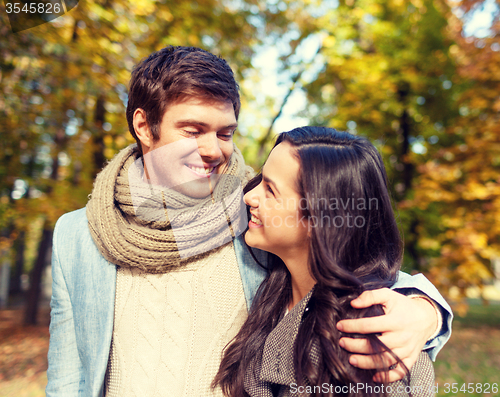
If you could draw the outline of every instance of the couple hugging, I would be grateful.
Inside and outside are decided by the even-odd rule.
[[[261,172],[256,176],[233,143],[240,107],[238,86],[226,61],[204,50],[188,47],[166,47],[140,62],[132,72],[126,115],[130,131],[137,143],[121,151],[98,175],[87,207],[62,216],[55,227],[52,260],[53,283],[47,396],[175,396],[380,396],[432,396],[434,359],[451,334],[452,311],[432,284],[421,275],[410,276],[401,272],[402,244],[387,188],[387,178],[381,156],[367,139],[328,128],[304,127],[280,134]],[[350,205],[332,205],[332,198],[340,202]]]

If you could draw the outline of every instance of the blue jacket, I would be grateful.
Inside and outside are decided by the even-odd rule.
[[[104,381],[110,350],[113,327],[116,278],[116,266],[105,260],[98,250],[89,232],[85,208],[63,215],[57,223],[54,231],[52,265],[53,287],[52,286],[50,337],[48,377],[47,396],[71,397],[73,396],[102,397],[104,388]],[[422,275],[411,276],[400,272],[399,280],[393,287],[404,293],[413,290],[422,291],[440,305],[443,316],[443,328],[440,335],[428,343],[426,347],[433,360],[451,334],[452,311],[434,286]],[[240,236],[233,241],[246,299],[249,308],[257,289],[265,275],[265,271],[254,261]],[[258,252],[259,260],[265,263],[266,253]]]

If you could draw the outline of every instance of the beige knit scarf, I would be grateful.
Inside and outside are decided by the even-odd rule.
[[[189,197],[171,189],[159,189],[144,181],[142,163],[135,143],[119,152],[97,176],[91,197],[86,209],[91,235],[103,257],[118,266],[139,268],[149,273],[162,273],[182,265],[183,260],[200,256],[211,250],[224,244],[242,232],[246,225],[245,212],[242,200],[241,188],[253,175],[253,170],[244,164],[244,159],[236,146],[228,163],[226,171],[220,178],[210,196],[200,199]]]

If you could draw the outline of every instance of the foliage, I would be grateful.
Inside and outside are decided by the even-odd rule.
[[[4,8],[0,6],[0,34],[8,40],[0,39],[0,91],[4,94],[0,99],[0,227],[0,259],[17,238],[18,242],[8,253],[15,268],[12,285],[19,285],[23,264],[24,237],[34,220],[45,219],[37,256],[30,279],[30,291],[27,297],[26,322],[36,323],[36,318],[40,279],[51,239],[53,225],[61,214],[84,206],[96,175],[116,152],[132,142],[124,115],[127,98],[127,84],[133,66],[142,58],[168,45],[187,45],[203,47],[232,61],[234,69],[241,73],[249,66],[254,46],[268,29],[257,30],[256,23],[266,26],[270,20],[278,31],[282,22],[280,9],[268,10],[261,0],[221,2],[214,0],[164,2],[151,0],[98,0],[81,2],[67,14],[48,23],[14,34],[9,32],[9,25]]]
[[[419,169],[419,176],[414,198],[404,205],[418,206],[421,210],[439,214],[439,219],[433,219],[435,227],[422,229],[420,245],[433,244],[437,249],[437,256],[430,263],[430,273],[434,281],[446,291],[456,285],[463,295],[469,286],[482,286],[490,280],[492,275],[491,260],[500,256],[500,228],[497,221],[500,215],[500,134],[499,119],[500,103],[497,95],[500,90],[500,25],[497,20],[492,27],[492,37],[480,39],[462,37],[456,27],[450,31],[455,32],[456,44],[450,49],[457,66],[456,83],[461,85],[462,89],[454,102],[460,114],[445,129],[445,133],[453,144],[435,151]]]
[[[322,66],[313,78],[299,80],[308,98],[308,105],[301,115],[309,119],[311,124],[326,125],[364,135],[374,141],[384,157],[405,241],[404,268],[408,271],[424,271],[445,294],[453,286],[458,286],[463,297],[468,286],[484,286],[492,277],[490,260],[499,254],[499,201],[500,197],[498,113],[500,109],[498,99],[500,71],[500,52],[498,14],[490,36],[484,39],[464,38],[462,21],[455,15],[461,10],[467,12],[481,5],[480,0],[452,4],[437,0],[345,0],[335,8],[324,8],[321,3],[308,2],[310,15],[313,9],[317,17],[313,20],[301,16],[296,21],[302,35],[291,43],[296,47],[313,34],[322,38],[322,44],[316,59]],[[283,58],[283,71],[296,67],[291,56]]]
[[[491,277],[490,258],[500,255],[500,232],[497,220],[500,216],[499,77],[500,51],[498,13],[488,38],[465,38],[458,11],[469,12],[482,4],[477,0],[449,3],[443,0],[339,0],[338,4],[316,0],[234,0],[222,1],[211,0],[166,2],[150,0],[84,0],[68,14],[49,23],[15,34],[10,33],[7,16],[0,4],[0,92],[0,239],[0,251],[10,246],[19,233],[44,218],[49,226],[63,213],[85,205],[95,175],[117,151],[132,142],[124,115],[129,75],[134,63],[168,44],[201,46],[229,60],[240,81],[243,108],[240,120],[240,135],[235,139],[250,164],[260,167],[274,139],[273,125],[294,91],[301,90],[307,95],[307,106],[299,115],[315,125],[326,125],[368,136],[383,153],[405,241],[405,269],[423,271],[445,292],[457,285],[463,294],[468,286],[483,286]],[[265,70],[253,67],[259,51],[274,46],[279,55],[278,84],[286,89],[281,101],[259,84],[266,80]],[[320,44],[312,57],[304,56],[313,41]]]
[[[323,47],[321,51],[325,65],[315,80],[306,86],[309,99],[315,105],[310,107],[308,112],[314,124],[325,125],[365,135],[375,142],[387,161],[386,165],[394,198],[398,204],[412,195],[417,165],[425,161],[425,151],[430,154],[437,149],[431,142],[440,141],[440,147],[451,143],[443,137],[443,127],[449,124],[457,113],[453,103],[454,87],[448,86],[456,67],[448,52],[453,42],[445,33],[450,13],[449,7],[436,1],[404,1],[382,0],[347,2],[343,3],[335,10],[329,10],[318,21],[318,28],[323,36]],[[405,261],[408,269],[422,270],[424,256],[418,246],[418,229],[423,222],[422,215],[415,207],[399,208],[406,244]]]
[[[265,24],[269,19],[279,30],[281,14],[279,10],[269,11],[263,2],[256,0],[222,3],[215,0],[164,2],[128,0],[81,1],[78,6],[66,15],[51,22],[16,34],[10,33],[6,14],[0,5],[0,32],[5,39],[0,40],[0,129],[0,224],[3,236],[2,244],[7,247],[16,235],[15,230],[24,230],[38,216],[43,215],[51,225],[65,212],[85,206],[95,175],[118,150],[133,142],[129,134],[124,114],[127,98],[127,85],[132,67],[142,58],[167,45],[191,45],[205,48],[230,60],[240,75],[249,67],[254,45],[267,30],[259,31],[248,19]]]

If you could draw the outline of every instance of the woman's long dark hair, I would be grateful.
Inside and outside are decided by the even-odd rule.
[[[297,383],[301,385],[321,385],[325,383],[340,386],[359,383],[376,386],[372,379],[375,371],[358,369],[348,363],[349,354],[339,346],[339,339],[344,335],[337,330],[336,324],[340,319],[379,315],[383,314],[382,308],[376,306],[362,311],[351,308],[350,302],[364,291],[390,286],[395,282],[400,265],[402,253],[402,244],[387,188],[387,177],[381,156],[373,145],[365,138],[323,127],[303,127],[279,134],[275,146],[286,141],[294,147],[301,166],[298,177],[299,194],[306,199],[307,206],[300,209],[311,223],[309,267],[316,284],[295,342],[294,361]],[[291,299],[291,276],[281,258],[270,254],[269,272],[258,291],[247,320],[238,334],[225,350],[219,371],[212,386],[220,385],[226,396],[246,396],[244,389],[245,373],[255,356],[261,354],[267,337],[279,321],[285,308]],[[375,335],[367,335],[373,350],[379,353],[388,350]],[[313,365],[310,356],[313,346],[319,347],[320,364]],[[259,175],[244,190],[249,191],[261,180]],[[365,390],[355,396],[375,396],[381,393],[370,393]]]

